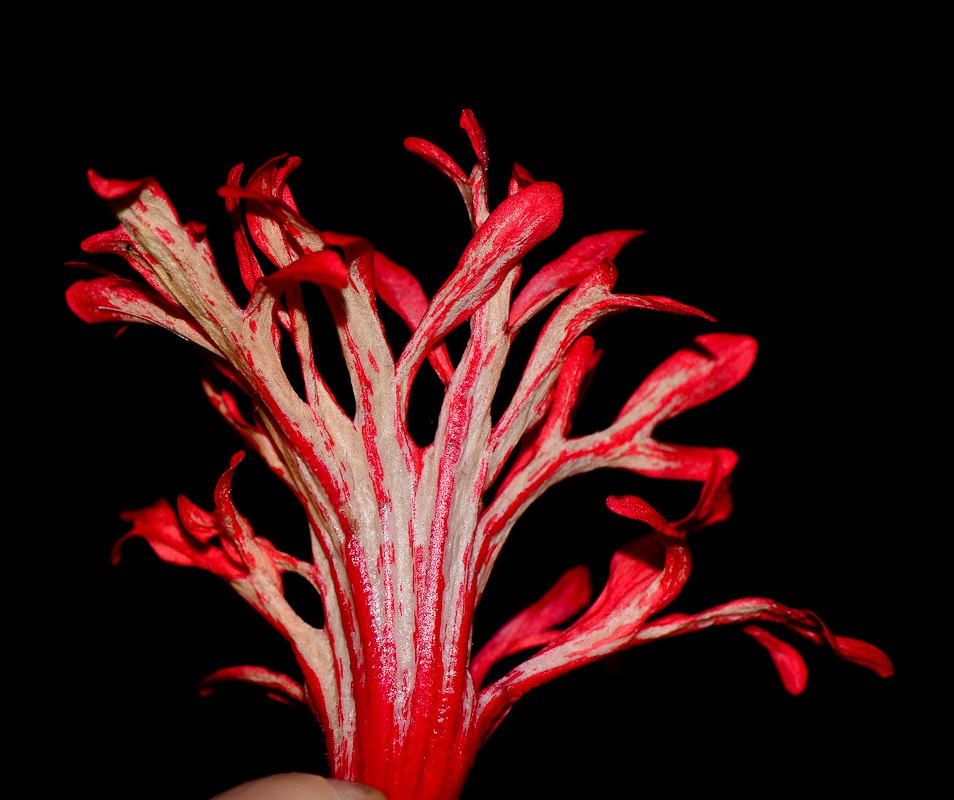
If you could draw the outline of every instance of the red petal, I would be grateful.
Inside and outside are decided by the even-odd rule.
[[[500,204],[469,243],[454,272],[436,296],[430,310],[440,312],[448,330],[453,328],[496,292],[508,272],[535,246],[555,231],[562,217],[563,199],[559,187],[554,183],[539,182]]]
[[[140,242],[132,239],[122,223],[117,228],[90,236],[81,243],[81,249],[87,253],[111,253],[123,257],[131,267],[142,275],[155,290],[171,305],[179,307],[179,302],[157,276],[155,270],[156,259],[146,251]]]
[[[305,702],[305,695],[303,687],[286,675],[269,670],[262,667],[242,665],[218,670],[202,680],[199,686],[200,695],[205,696],[211,695],[223,682],[236,681],[255,684],[266,688],[268,696],[280,702],[290,705]]]
[[[501,659],[527,648],[548,643],[561,634],[560,630],[550,630],[581,611],[590,602],[591,592],[590,574],[587,567],[580,565],[564,573],[551,589],[539,600],[516,615],[500,628],[472,660],[470,669],[476,688],[479,688],[490,668]]]
[[[94,323],[110,321],[146,323],[162,327],[217,354],[218,350],[202,331],[194,325],[192,320],[184,315],[179,307],[168,302],[156,291],[147,285],[115,277],[104,277],[76,282],[66,292],[67,303],[73,312],[87,323]]]
[[[149,177],[132,181],[126,181],[114,179],[106,179],[98,175],[93,169],[87,171],[87,177],[91,187],[96,194],[105,200],[119,200],[131,195],[138,194],[146,185],[155,179]]]
[[[564,438],[568,435],[572,414],[575,409],[583,383],[587,376],[593,352],[594,342],[591,336],[582,336],[571,347],[563,364],[545,424],[539,434],[539,442],[544,441],[554,432]]]
[[[305,254],[287,266],[259,279],[255,285],[247,308],[254,309],[261,303],[264,296],[270,292],[280,293],[287,284],[305,281],[338,289],[344,288],[348,283],[348,272],[339,254],[333,250],[323,250],[318,252]]]
[[[247,186],[250,190],[281,200],[288,206],[297,213],[297,208],[287,185],[287,181],[292,172],[301,164],[301,159],[297,157],[290,157],[285,153],[269,160],[255,171],[249,179]]]
[[[488,475],[493,480],[517,443],[540,419],[547,409],[548,398],[565,354],[580,335],[601,318],[631,308],[642,308],[674,310],[678,313],[707,316],[697,309],[670,301],[664,306],[659,303],[659,298],[648,298],[632,295],[614,295],[611,291],[617,276],[616,267],[604,257],[597,268],[589,273],[555,311],[541,333],[513,398],[496,425],[489,445],[491,453]],[[646,458],[644,442],[654,443],[647,439],[651,429],[645,419],[630,422],[617,420],[608,430],[574,440],[568,449],[576,460],[604,453],[612,447],[615,453],[612,460],[604,460],[604,464],[641,471],[656,465],[656,461]],[[711,463],[711,451],[705,452],[702,476],[691,475],[693,479],[703,479]],[[512,468],[509,475],[513,477],[516,473]]]
[[[316,229],[301,217],[291,200],[290,192],[283,185],[280,197],[275,195],[249,188],[227,185],[218,189],[219,196],[227,199],[245,199],[249,201],[246,216],[250,233],[254,242],[276,267],[285,267],[306,253],[321,251],[325,247]]]
[[[161,499],[149,507],[122,513],[121,518],[134,524],[132,530],[118,540],[114,546],[111,559],[114,564],[119,561],[122,544],[131,537],[141,536],[147,540],[154,551],[161,559],[169,563],[203,568],[229,580],[244,578],[244,573],[218,548],[211,544],[199,540],[184,531],[174,511],[166,500]]]
[[[494,697],[505,696],[511,702],[534,687],[593,661],[632,646],[634,638],[649,617],[671,602],[678,594],[689,575],[691,560],[683,538],[674,534],[660,515],[638,497],[611,498],[611,506],[628,516],[647,521],[657,529],[657,533],[639,537],[618,550],[611,561],[609,578],[600,595],[581,617],[545,648],[485,690],[485,700],[492,715]]]
[[[424,355],[449,332],[493,296],[509,273],[531,249],[555,230],[562,216],[562,194],[556,184],[541,182],[502,202],[479,229],[462,256],[455,271],[436,294],[401,358],[405,368],[415,371]]]
[[[466,186],[468,182],[467,176],[452,158],[437,146],[426,140],[415,137],[409,137],[404,140],[404,145],[407,150],[417,155],[435,167],[461,188]]]
[[[637,645],[714,626],[761,621],[781,624],[817,644],[829,646],[840,657],[869,669],[884,678],[893,674],[893,666],[881,650],[865,642],[833,635],[816,614],[809,611],[790,608],[766,598],[742,598],[694,615],[673,614],[654,620],[643,627],[637,634],[632,644]]]
[[[183,495],[178,496],[177,509],[179,517],[182,524],[190,534],[203,543],[207,543],[214,537],[220,535],[221,531],[213,515],[205,511],[193,503]]]
[[[751,625],[745,625],[742,630],[758,642],[767,650],[775,665],[784,687],[789,693],[796,696],[802,693],[806,687],[808,675],[807,668],[802,657],[794,647],[772,635],[759,626]]]
[[[732,450],[716,449],[713,453],[710,470],[700,495],[700,499],[690,514],[674,524],[673,528],[687,535],[697,530],[724,520],[732,513],[733,505],[730,490],[732,472],[737,462],[737,455]]]
[[[580,283],[604,258],[612,260],[624,247],[645,231],[621,230],[606,232],[585,237],[558,258],[541,268],[529,281],[513,302],[510,314],[509,326],[511,330],[518,329],[548,303],[564,292]]]
[[[536,181],[528,171],[519,164],[515,162],[513,168],[508,189],[508,196],[512,196],[523,190]]]
[[[243,224],[237,197],[225,197],[226,208],[233,230],[233,237],[243,283],[249,292],[253,290],[256,280],[263,275],[261,267],[249,243]],[[240,188],[240,182],[244,164],[238,164],[230,170],[227,180],[227,187]]]
[[[171,304],[188,312],[211,340],[217,342],[219,351],[227,347],[223,329],[235,326],[239,321],[240,310],[218,272],[203,226],[191,222],[181,223],[175,209],[159,185],[152,178],[133,183],[120,182],[125,189],[103,188],[117,183],[93,175],[90,182],[108,199],[108,205],[121,223],[116,229],[88,238],[81,245],[86,252],[112,252],[123,256]],[[132,194],[125,190],[131,187],[136,191]]]
[[[474,151],[483,170],[487,169],[489,163],[486,144],[486,134],[478,123],[473,111],[469,109],[464,109],[460,119],[460,127],[464,129],[467,133]]]
[[[867,668],[873,671],[881,677],[889,677],[894,674],[894,667],[886,655],[878,648],[866,642],[846,637],[835,636],[836,644],[836,654],[843,659]]]
[[[757,348],[755,340],[745,336],[717,333],[697,337],[692,346],[680,350],[655,369],[641,384],[621,409],[618,420],[631,416],[646,419],[652,417],[654,426],[687,410],[713,399],[739,383],[748,373],[755,359]]]
[[[669,523],[653,507],[640,498],[633,496],[609,496],[606,501],[607,507],[616,514],[648,524],[655,530],[660,533],[664,531]]]

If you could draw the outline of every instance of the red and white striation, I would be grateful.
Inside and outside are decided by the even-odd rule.
[[[471,111],[460,119],[479,159],[468,176],[447,154],[425,140],[408,139],[405,146],[441,170],[461,191],[474,232],[453,273],[429,301],[415,277],[358,237],[317,230],[300,217],[286,181],[299,160],[282,156],[263,165],[242,187],[239,164],[220,191],[232,221],[241,277],[252,298],[243,309],[223,283],[200,225],[182,222],[156,181],[108,181],[90,172],[90,184],[119,218],[119,227],[85,240],[84,251],[119,253],[146,279],[146,285],[107,274],[73,284],[67,295],[72,310],[86,321],[146,322],[169,329],[202,348],[219,372],[253,400],[254,416],[245,420],[231,391],[209,379],[204,386],[212,405],[292,490],[308,516],[313,559],[307,563],[281,552],[255,533],[232,500],[232,477],[244,454],[237,454],[217,485],[212,513],[180,496],[177,510],[164,500],[123,516],[134,525],[127,535],[145,537],[162,560],[208,569],[225,579],[290,642],[303,674],[302,682],[251,665],[221,669],[202,683],[204,693],[225,679],[259,683],[276,699],[307,703],[323,724],[335,777],[379,787],[392,800],[457,798],[478,749],[517,699],[535,685],[621,649],[715,625],[738,624],[770,652],[786,689],[797,695],[805,686],[806,668],[796,649],[753,623],[776,622],[882,675],[892,674],[889,660],[872,645],[832,635],[815,615],[759,598],[737,600],[695,615],[657,616],[681,590],[691,567],[685,536],[730,514],[729,480],[738,457],[730,450],[667,444],[652,438],[657,425],[730,389],[747,375],[756,355],[754,339],[725,333],[702,336],[664,362],[636,389],[607,430],[571,437],[572,416],[599,359],[587,330],[602,317],[635,307],[709,318],[696,309],[662,297],[613,294],[616,272],[611,260],[640,231],[609,231],[587,237],[535,274],[515,298],[510,297],[525,256],[559,226],[563,197],[556,184],[537,181],[515,164],[507,199],[491,211],[486,192],[487,142]],[[638,497],[609,497],[609,509],[652,528],[615,553],[607,584],[593,603],[587,568],[570,569],[544,596],[505,625],[476,655],[471,653],[473,614],[513,524],[536,497],[568,476],[604,467],[704,483],[700,500],[689,516],[671,525]],[[354,420],[344,413],[316,368],[300,284],[304,280],[320,286],[334,319],[356,402]],[[527,321],[563,293],[567,295],[544,326],[514,395],[495,426],[490,405],[514,336]],[[412,385],[426,359],[446,386],[434,442],[421,448],[407,432],[407,407]],[[321,596],[327,621],[321,630],[304,622],[283,598],[282,573],[304,576]],[[413,333],[396,362],[376,310],[378,299],[395,310]],[[280,363],[281,330],[294,342],[304,379],[305,399],[295,391]],[[442,339],[469,319],[471,336],[459,364],[453,365]],[[482,684],[494,662],[530,648],[535,654],[491,685]],[[485,508],[484,497],[507,464],[509,469]],[[273,264],[264,271],[251,243]]]

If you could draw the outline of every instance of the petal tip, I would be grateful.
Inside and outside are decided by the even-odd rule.
[[[144,185],[151,179],[147,178],[131,181],[104,178],[92,169],[88,169],[87,176],[90,186],[97,195],[106,200],[115,200],[139,192]]]
[[[609,496],[606,501],[607,507],[615,514],[646,523],[658,531],[663,531],[667,528],[668,524],[664,517],[650,505],[640,498],[630,495],[625,496]]]

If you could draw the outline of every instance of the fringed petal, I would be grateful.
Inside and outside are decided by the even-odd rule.
[[[663,298],[652,298],[633,295],[615,295],[611,292],[617,277],[616,267],[605,257],[596,269],[592,270],[557,308],[541,332],[514,396],[495,427],[488,451],[488,485],[496,478],[501,467],[523,435],[539,421],[547,409],[549,396],[566,353],[576,340],[593,324],[604,317],[631,308],[660,309],[709,318],[703,311]],[[642,431],[637,425],[622,431],[615,423],[613,428],[575,441],[572,446],[573,456],[580,458],[595,450],[615,453],[633,443],[633,437]]]

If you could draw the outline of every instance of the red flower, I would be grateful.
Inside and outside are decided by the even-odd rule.
[[[661,364],[632,394],[608,429],[572,437],[572,417],[600,357],[586,331],[602,317],[635,307],[712,318],[669,298],[613,294],[616,272],[611,260],[640,231],[609,231],[587,237],[537,272],[513,298],[522,262],[561,222],[562,194],[555,184],[535,181],[519,164],[514,167],[508,198],[491,211],[486,194],[486,139],[471,111],[460,119],[478,159],[469,176],[439,147],[413,138],[405,146],[440,169],[461,191],[474,232],[454,271],[430,301],[413,275],[357,237],[317,230],[300,217],[286,181],[299,160],[280,156],[254,172],[243,188],[239,164],[220,191],[231,216],[241,275],[251,300],[242,307],[222,281],[200,225],[181,222],[155,180],[111,181],[90,173],[91,185],[120,219],[117,229],[86,239],[84,251],[119,253],[146,279],[146,285],[107,274],[77,283],[67,292],[71,308],[86,321],[145,322],[167,328],[205,349],[213,367],[252,399],[253,417],[247,420],[226,383],[207,378],[205,390],[214,407],[294,492],[309,518],[313,561],[289,557],[255,534],[231,499],[232,476],[243,456],[238,453],[217,485],[211,514],[180,497],[177,514],[165,500],[124,516],[134,524],[127,536],[143,536],[164,561],[204,568],[222,577],[289,640],[302,671],[302,683],[258,667],[231,667],[206,678],[203,692],[230,678],[258,683],[279,700],[306,703],[322,722],[335,776],[379,787],[392,800],[457,797],[479,747],[519,697],[536,685],[619,650],[713,625],[738,624],[770,652],[786,689],[797,695],[805,686],[806,668],[797,650],[754,623],[776,623],[882,675],[892,674],[889,660],[872,645],[832,635],[815,615],[757,597],[737,600],[694,615],[659,615],[680,591],[691,570],[687,534],[726,518],[732,509],[728,486],[737,456],[727,449],[667,444],[652,437],[657,425],[728,390],[744,378],[755,360],[755,341],[726,333],[702,336]],[[609,509],[651,527],[615,554],[606,586],[593,603],[586,567],[569,570],[541,599],[514,617],[477,654],[470,653],[473,616],[498,555],[518,517],[541,493],[569,476],[603,467],[704,483],[699,502],[688,516],[672,525],[638,497],[610,497]],[[319,284],[334,319],[357,403],[354,420],[343,412],[316,368],[300,283]],[[544,326],[509,405],[494,425],[489,408],[512,343],[522,325],[560,295],[566,295]],[[407,432],[407,409],[413,381],[426,359],[446,387],[434,442],[421,447]],[[321,596],[327,621],[321,630],[305,623],[283,597],[282,575],[288,571],[304,576]],[[379,300],[395,310],[413,333],[398,359],[393,358],[375,305]],[[282,367],[282,331],[294,342],[306,390],[300,397]],[[442,340],[466,320],[472,333],[460,362],[454,365]],[[536,652],[501,678],[483,687],[490,667],[504,657],[533,648]],[[273,265],[264,270],[252,243]]]

